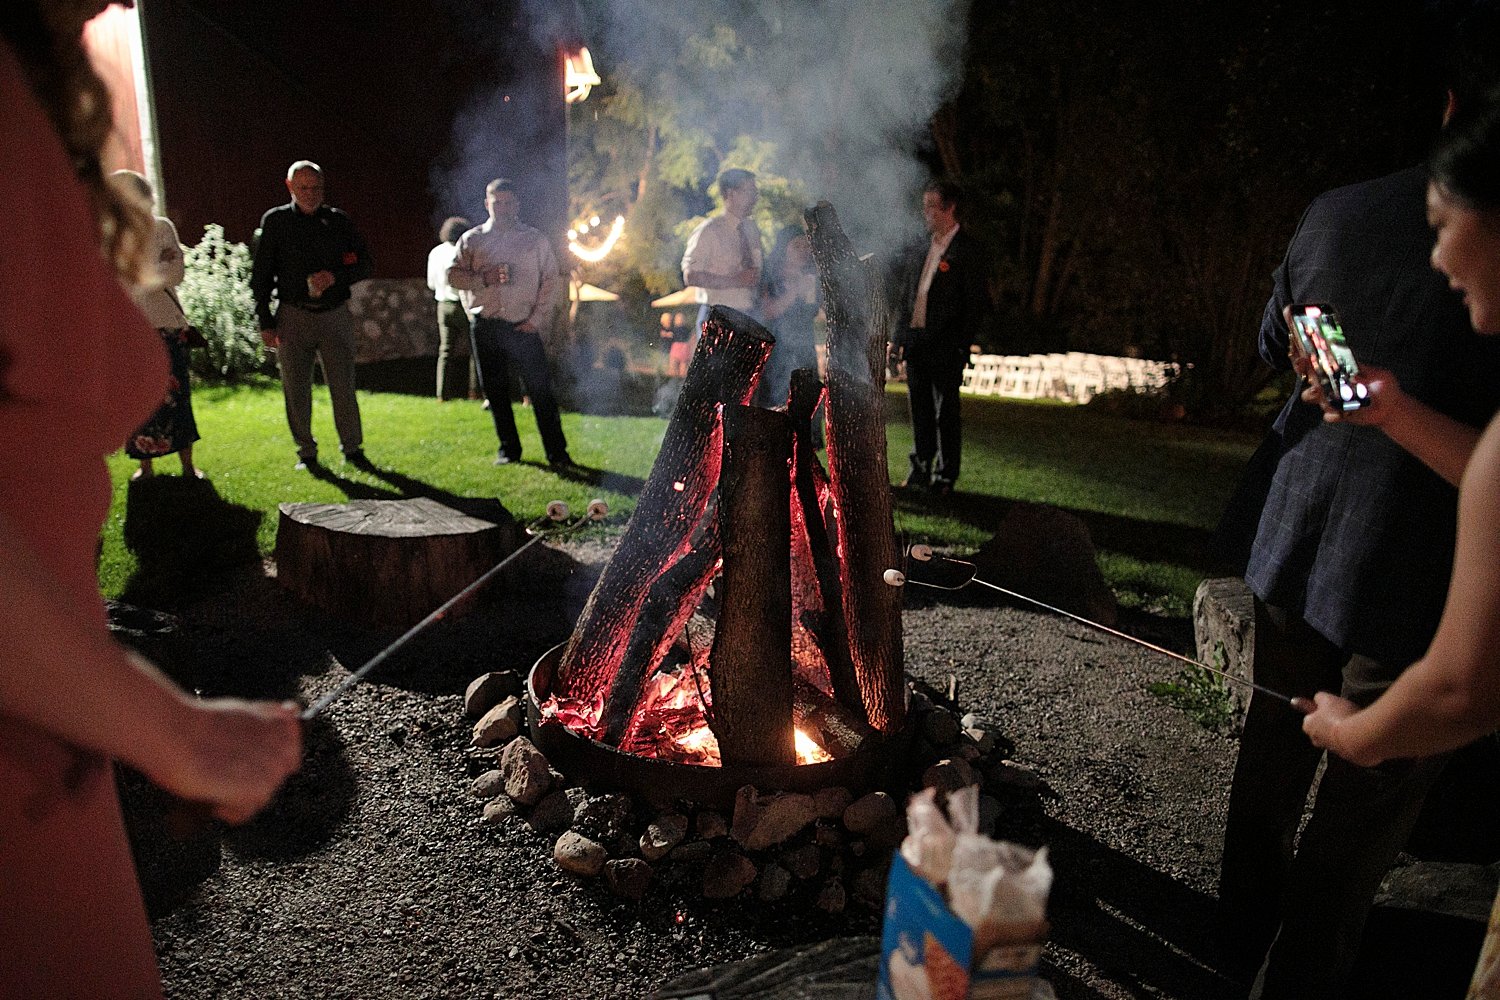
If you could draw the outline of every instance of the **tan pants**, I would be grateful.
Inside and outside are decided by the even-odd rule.
[[[343,451],[347,454],[362,447],[362,426],[355,390],[355,327],[349,308],[346,303],[327,312],[312,312],[292,306],[281,308],[277,314],[277,333],[281,341],[277,350],[277,362],[282,380],[287,420],[299,457],[306,459],[317,458],[317,443],[311,431],[313,365],[316,359],[322,360],[336,427]]]

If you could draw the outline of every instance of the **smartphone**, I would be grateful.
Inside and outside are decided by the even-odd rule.
[[[1329,404],[1345,412],[1352,412],[1370,404],[1368,389],[1354,378],[1358,370],[1355,359],[1346,342],[1338,316],[1330,305],[1318,303],[1308,303],[1291,306],[1291,331],[1303,353],[1313,360],[1314,373]]]

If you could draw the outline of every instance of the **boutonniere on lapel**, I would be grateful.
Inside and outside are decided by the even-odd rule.
[[[947,258],[945,257],[939,260],[938,270],[945,273],[949,271],[951,266]]]

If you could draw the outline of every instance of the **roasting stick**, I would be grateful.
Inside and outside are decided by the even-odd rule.
[[[908,553],[911,559],[918,562],[938,560],[948,564],[965,567],[971,571],[967,580],[955,586],[937,584],[908,578],[896,570],[887,570],[887,582],[898,586],[906,582],[933,589],[953,591],[961,590],[974,583],[1071,619],[1099,631],[1136,644],[1206,671],[1231,683],[1251,689],[1283,702],[1304,713],[1312,709],[1311,699],[1292,697],[1144,640],[1025,595],[999,586],[977,576],[977,568],[973,563],[935,554],[929,546],[918,544],[910,546]]]
[[[417,635],[442,618],[459,602],[483,586],[501,570],[533,545],[545,538],[571,533],[588,523],[602,521],[608,514],[607,502],[595,498],[588,505],[584,513],[567,524],[570,511],[567,504],[560,500],[549,502],[544,515],[527,525],[525,531],[531,538],[376,654],[337,686],[301,713],[299,718],[305,724],[315,719],[347,691],[366,677],[372,670],[398,651]],[[205,802],[179,801],[168,810],[165,821],[168,830],[180,840],[204,831],[213,821],[212,808]]]
[[[549,522],[555,524],[566,521],[569,515],[568,505],[560,500],[548,504],[545,515],[532,522],[525,530],[531,538],[376,654],[337,686],[302,712],[300,718],[304,723],[313,720],[352,687],[360,682],[375,668],[406,645],[410,640],[441,619],[457,604],[484,585],[509,564],[533,545],[545,538],[573,532],[588,523],[602,521],[608,512],[607,503],[599,498],[590,502],[585,512],[570,523],[550,529],[545,527]]]

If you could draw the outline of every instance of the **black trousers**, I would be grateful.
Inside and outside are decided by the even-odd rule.
[[[906,363],[910,413],[914,442],[910,458],[913,474],[919,479],[929,478],[933,481],[956,482],[960,473],[962,433],[961,429],[960,390],[967,355],[951,358],[907,354]]]
[[[1447,759],[1390,761],[1376,768],[1360,768],[1330,753],[1310,817],[1299,839],[1297,831],[1323,752],[1311,744],[1301,729],[1301,715],[1290,706],[1256,692],[1250,701],[1231,789],[1220,884],[1221,936],[1225,952],[1225,971],[1248,980],[1259,971],[1252,998],[1344,997],[1375,891],[1415,825],[1423,800]],[[1256,600],[1253,670],[1256,682],[1291,696],[1310,696],[1319,690],[1337,691],[1359,704],[1371,703],[1406,665],[1387,665],[1368,657],[1345,654],[1296,615]]]
[[[552,387],[548,363],[540,336],[536,333],[519,331],[515,324],[499,319],[474,317],[471,327],[471,340],[482,390],[489,401],[502,455],[514,461],[521,458],[522,446],[509,399],[509,374],[513,365],[530,399],[547,458],[550,463],[569,462],[567,443],[562,430],[558,405]]]

